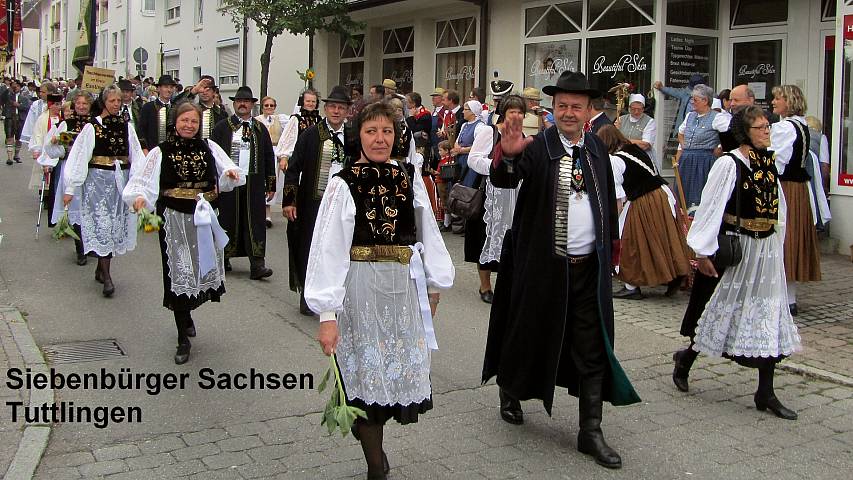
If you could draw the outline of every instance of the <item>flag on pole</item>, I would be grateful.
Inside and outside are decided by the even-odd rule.
[[[81,6],[77,29],[78,37],[72,58],[72,64],[82,75],[86,65],[93,65],[95,50],[95,0],[86,0]]]

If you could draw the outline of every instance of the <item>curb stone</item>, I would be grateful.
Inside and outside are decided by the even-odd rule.
[[[46,448],[51,431],[51,424],[42,423],[25,425],[18,448],[3,478],[7,480],[24,480],[31,479],[37,467]],[[7,317],[10,330],[23,359],[25,366],[30,368],[35,372],[47,372],[47,366],[41,351],[36,344],[20,312],[16,308],[4,307],[0,311]],[[54,391],[50,389],[37,390],[30,390],[29,402],[30,406],[46,403],[50,404],[54,402]]]
[[[853,379],[847,376],[802,364],[785,361],[787,362],[777,364],[777,368],[803,376],[850,387],[853,387]]]

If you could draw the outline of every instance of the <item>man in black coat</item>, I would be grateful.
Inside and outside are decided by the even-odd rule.
[[[588,131],[593,134],[597,133],[599,129],[605,125],[613,124],[612,123],[603,110],[605,105],[604,98],[600,97],[595,99],[591,100],[591,114],[589,122],[589,127]]]
[[[597,136],[582,131],[591,114],[590,100],[601,95],[590,88],[584,74],[565,71],[554,85],[541,89],[553,98],[555,125],[534,137],[522,138],[520,120],[508,119],[490,171],[490,181],[498,188],[516,188],[521,183],[511,229],[504,242],[491,313],[482,380],[497,376],[501,397],[501,416],[508,422],[518,424],[524,422],[519,400],[540,399],[550,415],[556,385],[579,397],[580,427],[577,450],[593,456],[598,464],[610,468],[621,468],[621,457],[605,443],[600,426],[603,400],[619,406],[640,401],[613,353],[614,320],[611,284],[611,268],[619,263],[618,218],[613,177],[608,152]]]
[[[200,127],[200,133],[203,139],[209,138],[216,124],[220,121],[228,118],[228,114],[222,106],[216,104],[215,97],[218,92],[218,88],[213,77],[209,75],[202,75],[199,81],[196,85],[187,87],[184,92],[175,97],[174,101],[177,105],[184,101],[196,102],[202,111],[202,121]]]
[[[170,75],[162,75],[156,84],[158,95],[156,100],[144,104],[140,110],[140,118],[135,127],[143,152],[147,155],[148,151],[152,149],[164,141],[174,128],[174,119],[171,114],[172,104],[171,100],[177,85]]]
[[[136,125],[139,125],[141,106],[136,100],[135,86],[129,80],[123,79],[117,82],[122,94],[122,104],[120,114],[125,121],[130,123],[133,128],[136,129]]]
[[[345,147],[344,122],[351,101],[348,89],[342,86],[334,86],[328,97],[323,99],[326,118],[305,130],[299,136],[285,173],[282,205],[284,216],[289,220],[287,232],[290,255],[292,276],[296,281],[291,286],[292,290],[304,293],[304,285],[310,248],[314,227],[322,198],[330,178],[342,169],[345,157]],[[301,295],[300,312],[305,315],[313,315]]]
[[[210,138],[222,148],[241,169],[241,174],[246,176],[246,184],[219,195],[219,222],[228,235],[229,241],[225,248],[225,270],[231,271],[230,257],[248,257],[250,264],[250,279],[257,280],[271,276],[274,272],[265,266],[266,229],[265,220],[266,202],[272,198],[275,190],[275,170],[277,163],[269,133],[265,126],[253,118],[252,111],[257,100],[248,86],[241,86],[233,97],[229,97],[233,102],[235,114],[216,125]]]

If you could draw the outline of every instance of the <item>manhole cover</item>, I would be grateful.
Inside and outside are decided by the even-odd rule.
[[[52,364],[61,364],[108,360],[114,358],[127,356],[125,352],[115,339],[105,339],[103,340],[94,340],[56,344],[44,346],[42,349],[47,361]]]

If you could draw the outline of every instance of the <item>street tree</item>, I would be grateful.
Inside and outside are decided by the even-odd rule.
[[[347,14],[347,0],[222,0],[222,9],[230,15],[238,32],[243,28],[245,19],[252,20],[258,29],[265,37],[265,46],[261,58],[261,70],[260,93],[261,97],[267,95],[269,72],[273,42],[276,37],[286,32],[296,35],[305,35],[312,37],[316,32],[323,31],[340,34],[342,38],[349,39],[352,33],[364,28],[364,23],[353,21]]]

